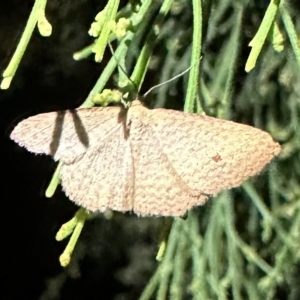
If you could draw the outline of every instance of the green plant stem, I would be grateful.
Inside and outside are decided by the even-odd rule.
[[[157,40],[157,37],[160,31],[161,26],[163,25],[164,19],[171,7],[173,0],[165,0],[162,5],[154,22],[153,23],[152,28],[146,38],[145,42],[138,59],[132,74],[130,78],[135,84],[137,88],[137,91],[139,91],[145,76],[150,59],[155,45]]]
[[[229,197],[225,197],[226,203],[226,205],[224,202],[224,207],[223,209],[226,213],[226,225],[225,229],[228,236],[227,240],[233,242],[242,251],[245,257],[248,261],[253,263],[256,265],[263,271],[267,274],[270,274],[273,270],[273,268],[268,265],[254,250],[254,249],[245,243],[238,235],[234,226],[234,220],[233,209],[232,204],[228,198]],[[242,268],[239,265],[238,269]]]
[[[174,267],[173,264],[174,256],[178,243],[178,239],[180,238],[180,234],[182,225],[182,220],[178,219],[175,219],[173,223],[172,229],[170,235],[167,247],[165,256],[162,262],[162,268],[160,274],[160,278],[159,285],[156,298],[158,300],[162,300],[167,299],[167,296],[170,278],[171,275]]]
[[[280,5],[280,12],[289,38],[293,49],[298,66],[300,69],[300,50],[298,42],[298,37],[296,31],[289,13],[284,4],[284,1],[282,1],[282,3]]]
[[[209,113],[211,112],[209,111],[215,107],[217,102],[211,94],[211,93],[206,84],[203,78],[201,76],[200,83],[200,88],[201,96],[203,99],[204,106],[204,110]]]
[[[170,292],[170,299],[176,300],[180,300],[183,299],[184,291],[182,288],[184,286],[185,272],[185,266],[188,260],[190,252],[185,250],[188,243],[188,235],[186,234],[181,234],[179,239],[179,236],[178,239],[178,245],[176,248],[174,257],[173,268],[173,276],[171,277],[169,290]],[[182,222],[182,228],[181,232],[183,233],[183,228],[187,225],[187,221]]]
[[[210,288],[216,296],[220,299],[224,299],[224,295],[226,294],[226,290],[222,284],[221,286],[222,269],[222,265],[221,260],[224,249],[224,245],[222,243],[222,237],[224,230],[224,225],[223,210],[222,201],[214,201],[213,205],[208,222],[207,229],[205,233],[204,240],[203,254],[207,262],[208,267],[210,271],[208,277],[207,275],[207,280]]]
[[[187,232],[184,234],[187,234],[189,238],[189,242],[191,245],[190,249],[191,253],[192,261],[192,271],[193,277],[190,288],[193,295],[193,299],[198,300],[209,299],[206,282],[204,281],[205,275],[205,259],[201,252],[203,249],[203,240],[201,234],[199,230],[199,220],[198,216],[194,212],[190,212],[188,219],[188,224],[186,224],[185,228]]]
[[[200,82],[199,76],[200,70],[200,63],[202,40],[202,0],[193,0],[193,36],[192,47],[191,62],[191,66],[195,66],[198,62],[199,66],[197,67],[193,67],[190,72],[187,90],[184,108],[184,112],[195,112],[195,106],[196,102],[200,103],[198,91],[199,82]],[[199,113],[203,112],[201,105],[198,105],[198,111]]]
[[[234,24],[236,25],[232,28],[232,32],[227,46],[231,49],[227,64],[228,64],[228,72],[226,77],[225,90],[222,97],[218,117],[226,119],[231,119],[231,104],[233,92],[233,83],[237,62],[239,56],[240,44],[240,33],[242,32],[243,6],[238,6],[235,11],[235,19]]]
[[[215,37],[218,31],[215,30],[216,27],[217,29],[220,23],[221,23],[223,18],[225,18],[226,13],[231,7],[232,1],[230,0],[222,0],[224,1],[219,1],[214,3],[215,7],[216,8],[212,11],[214,12],[210,14],[209,25],[207,35],[207,40],[210,41]]]
[[[163,228],[160,241],[160,246],[158,252],[156,256],[156,260],[161,262],[164,256],[167,245],[168,240],[170,232],[171,231],[174,219],[172,218],[165,220],[164,228]]]
[[[68,225],[69,229],[73,226],[74,230],[68,243],[64,251],[61,255],[59,259],[61,264],[61,266],[66,267],[70,262],[72,253],[73,253],[76,244],[88,215],[88,214],[85,209],[81,208],[82,209],[79,209],[75,215],[75,216]],[[69,235],[71,233],[64,232],[65,235]],[[58,234],[60,237],[59,233]]]
[[[94,106],[93,99],[96,94],[101,92],[117,66],[119,60],[121,60],[127,55],[128,47],[134,37],[135,33],[128,31],[125,37],[124,37],[115,51],[114,55],[106,66],[96,83],[90,92],[88,96],[84,102],[81,106],[83,108],[88,108]],[[141,7],[138,14],[133,16],[131,19],[133,25],[137,23],[144,18],[147,11],[152,2],[151,0],[146,0]]]
[[[17,69],[24,54],[30,39],[33,31],[37,23],[39,17],[42,12],[44,12],[47,0],[36,0],[33,7],[29,17],[25,28],[21,38],[15,51],[7,67],[3,73],[3,79],[1,83],[1,89],[8,89]]]
[[[257,59],[260,53],[266,39],[275,19],[277,13],[279,0],[271,0],[264,17],[260,26],[256,34],[252,40],[248,45],[252,48],[245,66],[245,72],[249,72],[255,67]]]
[[[109,38],[111,31],[110,23],[111,21],[115,21],[120,0],[108,0],[108,2],[106,6],[102,12],[103,12],[104,18],[103,24],[101,26],[101,30],[92,50],[95,54],[95,60],[96,62],[100,62],[102,60],[104,52],[109,40]]]
[[[293,252],[295,252],[295,244],[281,226],[276,218],[272,216],[268,209],[259,196],[253,186],[248,180],[247,182],[246,182],[242,185],[244,189],[249,196],[252,200],[263,217],[269,220],[273,227],[277,232],[279,236],[285,244],[289,246],[289,249]]]
[[[77,52],[76,51],[73,55],[73,59],[77,61],[81,60],[88,57],[88,56],[92,54],[92,49],[93,49],[95,44],[94,43],[90,45]]]
[[[59,230],[56,235],[56,239],[57,241],[61,241],[71,234],[73,231],[78,222],[78,215],[85,209],[81,208],[76,212],[76,213],[72,219],[67,222],[63,224]]]
[[[58,164],[50,182],[46,190],[45,195],[47,198],[51,198],[55,192],[55,191],[57,187],[60,183],[60,171],[63,164],[63,162],[59,161],[59,164]]]
[[[225,225],[225,232],[227,236],[226,241],[227,239],[227,252],[228,266],[227,271],[232,288],[233,298],[236,300],[242,300],[241,294],[242,284],[240,274],[235,270],[242,270],[243,266],[242,263],[241,254],[232,236],[235,232],[234,223],[234,215],[232,203],[232,198],[230,193],[230,191],[223,192],[222,197],[219,201],[222,202],[223,210],[226,216],[223,218],[226,220]]]
[[[182,224],[182,220],[178,219],[175,219],[171,230],[169,238],[165,255],[162,261],[158,267],[155,273],[152,277],[148,283],[139,299],[140,300],[148,300],[153,299],[154,294],[157,289],[157,294],[155,299],[160,300],[167,299],[166,297],[168,289],[170,277],[173,269],[173,263],[174,255],[178,243],[178,239],[180,235]]]
[[[151,278],[147,284],[147,285],[143,291],[142,295],[140,296],[139,300],[148,300],[153,299],[152,295],[153,296],[156,290],[159,283],[160,277],[160,273],[162,268],[162,264],[160,264],[154,274]]]
[[[126,42],[132,38],[133,34],[134,33],[128,33],[126,37],[122,41],[116,50],[114,54],[115,57],[111,57],[110,61],[109,62],[106,66],[101,75],[92,89],[89,94],[87,98],[81,106],[83,108],[88,108],[94,106],[94,104],[93,99],[96,94],[101,92],[105,86],[105,85],[111,76],[113,72],[117,65],[117,60],[121,59],[121,57],[126,55],[126,52],[128,47],[126,43]]]

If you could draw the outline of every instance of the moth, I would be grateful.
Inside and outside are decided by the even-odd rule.
[[[223,190],[239,186],[248,178],[257,174],[280,152],[280,145],[274,141],[268,133],[250,126],[207,116],[165,109],[147,109],[136,99],[128,110],[120,107],[96,107],[71,111],[43,113],[24,120],[15,127],[10,136],[19,145],[36,154],[51,154],[55,160],[61,160],[63,164],[60,173],[62,187],[68,197],[76,203],[90,211],[104,212],[107,208],[122,212],[132,211],[141,216],[155,215],[160,216],[180,216],[193,207],[203,205],[209,197],[216,195]]]

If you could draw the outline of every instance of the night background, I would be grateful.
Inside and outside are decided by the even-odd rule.
[[[94,249],[90,249],[92,260],[88,254],[82,260],[79,273],[75,265],[72,270],[65,272],[59,263],[58,258],[66,246],[66,242],[57,242],[54,237],[62,224],[72,218],[77,208],[64,194],[59,187],[53,198],[45,198],[44,193],[55,169],[56,165],[50,156],[35,155],[18,146],[8,138],[16,123],[27,117],[38,113],[77,107],[82,103],[95,82],[102,68],[100,64],[95,64],[92,58],[78,62],[73,60],[72,55],[92,41],[87,32],[96,12],[103,8],[103,3],[95,1],[49,1],[47,8],[47,16],[53,27],[51,38],[42,38],[36,29],[10,88],[6,90],[0,90],[1,132],[2,165],[1,170],[1,187],[2,213],[1,222],[2,232],[1,255],[2,299],[90,299],[99,299],[100,293],[104,299],[113,299],[115,295],[124,293],[132,289],[122,284],[116,277],[116,270],[124,270],[131,259],[125,248],[132,247],[138,257],[144,259],[156,254],[156,244],[152,242],[155,237],[151,228],[144,221],[133,216],[119,216],[119,221],[106,220],[100,217],[87,223],[82,235],[87,243],[96,243]],[[33,5],[33,1],[1,1],[0,12],[0,70],[5,69],[16,47]],[[56,292],[62,298],[41,296],[47,293],[47,280],[55,280],[63,282],[61,289]],[[138,287],[132,295],[145,285],[155,265],[155,260],[150,261],[144,276],[140,273],[137,282]],[[134,250],[136,239],[144,246],[144,252]],[[137,295],[128,298],[136,299]],[[128,234],[129,228],[133,234]]]

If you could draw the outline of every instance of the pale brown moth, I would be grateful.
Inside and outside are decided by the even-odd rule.
[[[204,204],[209,197],[217,194],[223,190],[239,186],[248,178],[257,174],[280,152],[280,147],[268,133],[254,127],[216,118],[166,109],[146,109],[139,100],[135,100],[127,111],[120,107],[95,107],[88,109],[78,109],[74,112],[68,111],[61,113],[53,112],[36,115],[19,123],[11,134],[11,139],[35,154],[47,154],[63,162],[60,174],[62,186],[67,196],[77,204],[89,210],[102,212],[109,208],[121,212],[132,211],[141,216],[153,215],[166,216],[180,216],[193,207]],[[59,136],[56,133],[58,116],[63,116]]]

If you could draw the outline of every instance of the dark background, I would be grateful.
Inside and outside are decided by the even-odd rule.
[[[156,241],[155,227],[148,219],[139,219],[134,216],[118,214],[110,221],[101,216],[91,221],[87,222],[78,245],[73,264],[65,270],[59,265],[58,258],[66,246],[66,242],[56,242],[55,235],[60,226],[71,218],[78,208],[69,201],[59,187],[53,198],[48,199],[43,195],[55,169],[55,164],[51,157],[35,155],[18,146],[9,139],[9,134],[18,122],[29,116],[44,112],[77,107],[83,102],[100,74],[103,65],[94,63],[93,58],[75,62],[72,57],[73,53],[90,44],[92,40],[87,33],[96,13],[102,9],[106,1],[65,1],[48,1],[46,15],[53,27],[52,35],[48,38],[41,37],[36,29],[9,89],[0,91],[1,181],[1,256],[0,270],[1,276],[1,299],[89,299],[136,299],[149,279],[155,267]],[[5,69],[18,43],[31,10],[34,1],[13,0],[0,2],[0,67],[1,73]],[[142,267],[136,261],[143,261]],[[80,260],[80,269],[76,263]]]

